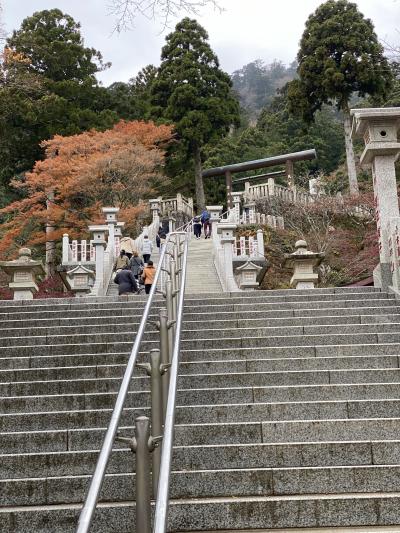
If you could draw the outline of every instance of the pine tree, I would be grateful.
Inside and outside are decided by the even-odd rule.
[[[205,144],[215,141],[228,133],[230,127],[239,121],[239,110],[237,101],[232,92],[232,84],[228,75],[219,68],[219,60],[209,45],[207,32],[194,20],[185,17],[176,27],[174,32],[167,36],[165,45],[162,50],[161,63],[158,73],[152,85],[153,115],[174,122],[176,131],[186,150],[187,156],[191,158],[194,164],[196,198],[198,209],[205,206],[204,188],[202,176],[202,149]]]
[[[315,12],[308,19],[300,44],[300,49],[297,57],[299,65],[298,69],[299,79],[292,82],[289,88],[289,94],[292,109],[301,113],[310,120],[324,104],[335,105],[343,112],[346,149],[350,194],[358,194],[358,186],[354,155],[351,137],[351,124],[349,110],[349,101],[354,94],[363,97],[367,95],[382,96],[388,93],[392,84],[393,74],[388,61],[383,54],[383,48],[379,42],[372,21],[363,17],[356,4],[343,0],[329,0],[319,6]]]

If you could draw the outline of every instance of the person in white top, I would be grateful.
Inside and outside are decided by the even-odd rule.
[[[149,239],[147,235],[145,235],[143,241],[142,246],[142,250],[141,250],[143,258],[144,263],[147,264],[150,259],[153,247],[152,243]]]

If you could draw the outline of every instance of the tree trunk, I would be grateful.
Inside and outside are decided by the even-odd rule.
[[[53,221],[48,218],[46,224],[46,241],[45,246],[46,252],[45,265],[46,279],[53,276],[55,273],[55,244],[54,240],[49,240],[48,236],[52,234],[54,231]],[[49,210],[51,206],[51,203],[54,199],[54,193],[50,192],[48,196],[49,198],[46,203],[47,210]]]
[[[204,187],[202,175],[202,168],[200,147],[197,144],[194,148],[195,177],[196,201],[197,205],[197,209],[203,209],[205,206],[205,202]]]
[[[351,120],[349,111],[348,107],[343,110],[344,116],[344,129],[345,137],[346,155],[346,159],[348,172],[350,195],[358,195],[359,191],[356,168],[355,161],[354,151],[353,146],[351,135]]]

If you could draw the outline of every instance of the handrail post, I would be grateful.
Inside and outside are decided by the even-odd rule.
[[[150,363],[140,363],[136,364],[136,367],[144,369],[151,380],[151,431],[153,436],[159,440],[160,440],[162,433],[163,416],[162,387],[161,378],[169,366],[168,364],[165,368],[161,363],[160,349],[152,349],[150,352]],[[153,467],[152,471],[153,489],[153,495],[156,497],[160,464],[161,450],[156,447],[153,453],[152,463]]]
[[[161,308],[159,312],[159,320],[160,342],[160,346],[161,364],[165,366],[170,364],[169,344],[168,323],[168,316],[166,308]],[[163,419],[165,416],[166,407],[168,395],[169,381],[169,373],[165,372],[162,377],[162,389],[163,411]]]
[[[169,349],[169,356],[171,360],[173,350],[174,332],[174,326],[175,320],[174,307],[172,287],[172,282],[170,278],[166,283],[166,303],[168,319],[168,327]]]
[[[157,441],[151,437],[150,430],[149,418],[144,416],[138,416],[135,420],[135,435],[132,439],[118,436],[116,440],[128,444],[131,450],[136,456],[136,474],[135,478],[136,490],[136,504],[135,508],[136,514],[136,526],[135,531],[146,533],[151,533],[151,503],[150,468],[150,452],[154,450]]]
[[[171,259],[170,264],[170,269],[171,291],[172,297],[173,317],[173,321],[177,320],[176,319],[177,305],[177,290],[176,267],[176,263],[174,259]],[[175,323],[172,329],[173,333],[173,336],[175,336]]]

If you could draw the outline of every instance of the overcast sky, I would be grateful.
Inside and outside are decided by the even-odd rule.
[[[289,64],[296,56],[299,41],[307,18],[321,2],[320,0],[220,0],[219,4],[225,9],[222,13],[216,12],[212,9],[203,9],[197,19],[208,30],[211,45],[219,57],[222,67],[229,73],[256,59],[262,59],[267,62],[277,59]],[[100,74],[99,78],[107,85],[115,81],[126,81],[133,76],[143,67],[151,63],[158,65],[161,48],[168,30],[163,32],[161,23],[138,18],[134,29],[121,33],[113,32],[115,21],[108,11],[109,0],[0,0],[4,11],[3,16],[8,33],[20,26],[22,20],[36,11],[56,7],[69,14],[82,24],[81,30],[87,46],[94,47],[102,52],[105,61],[113,63],[110,69]],[[400,44],[400,0],[359,0],[355,1],[364,15],[372,19],[380,39]],[[170,22],[172,28],[178,19]]]

